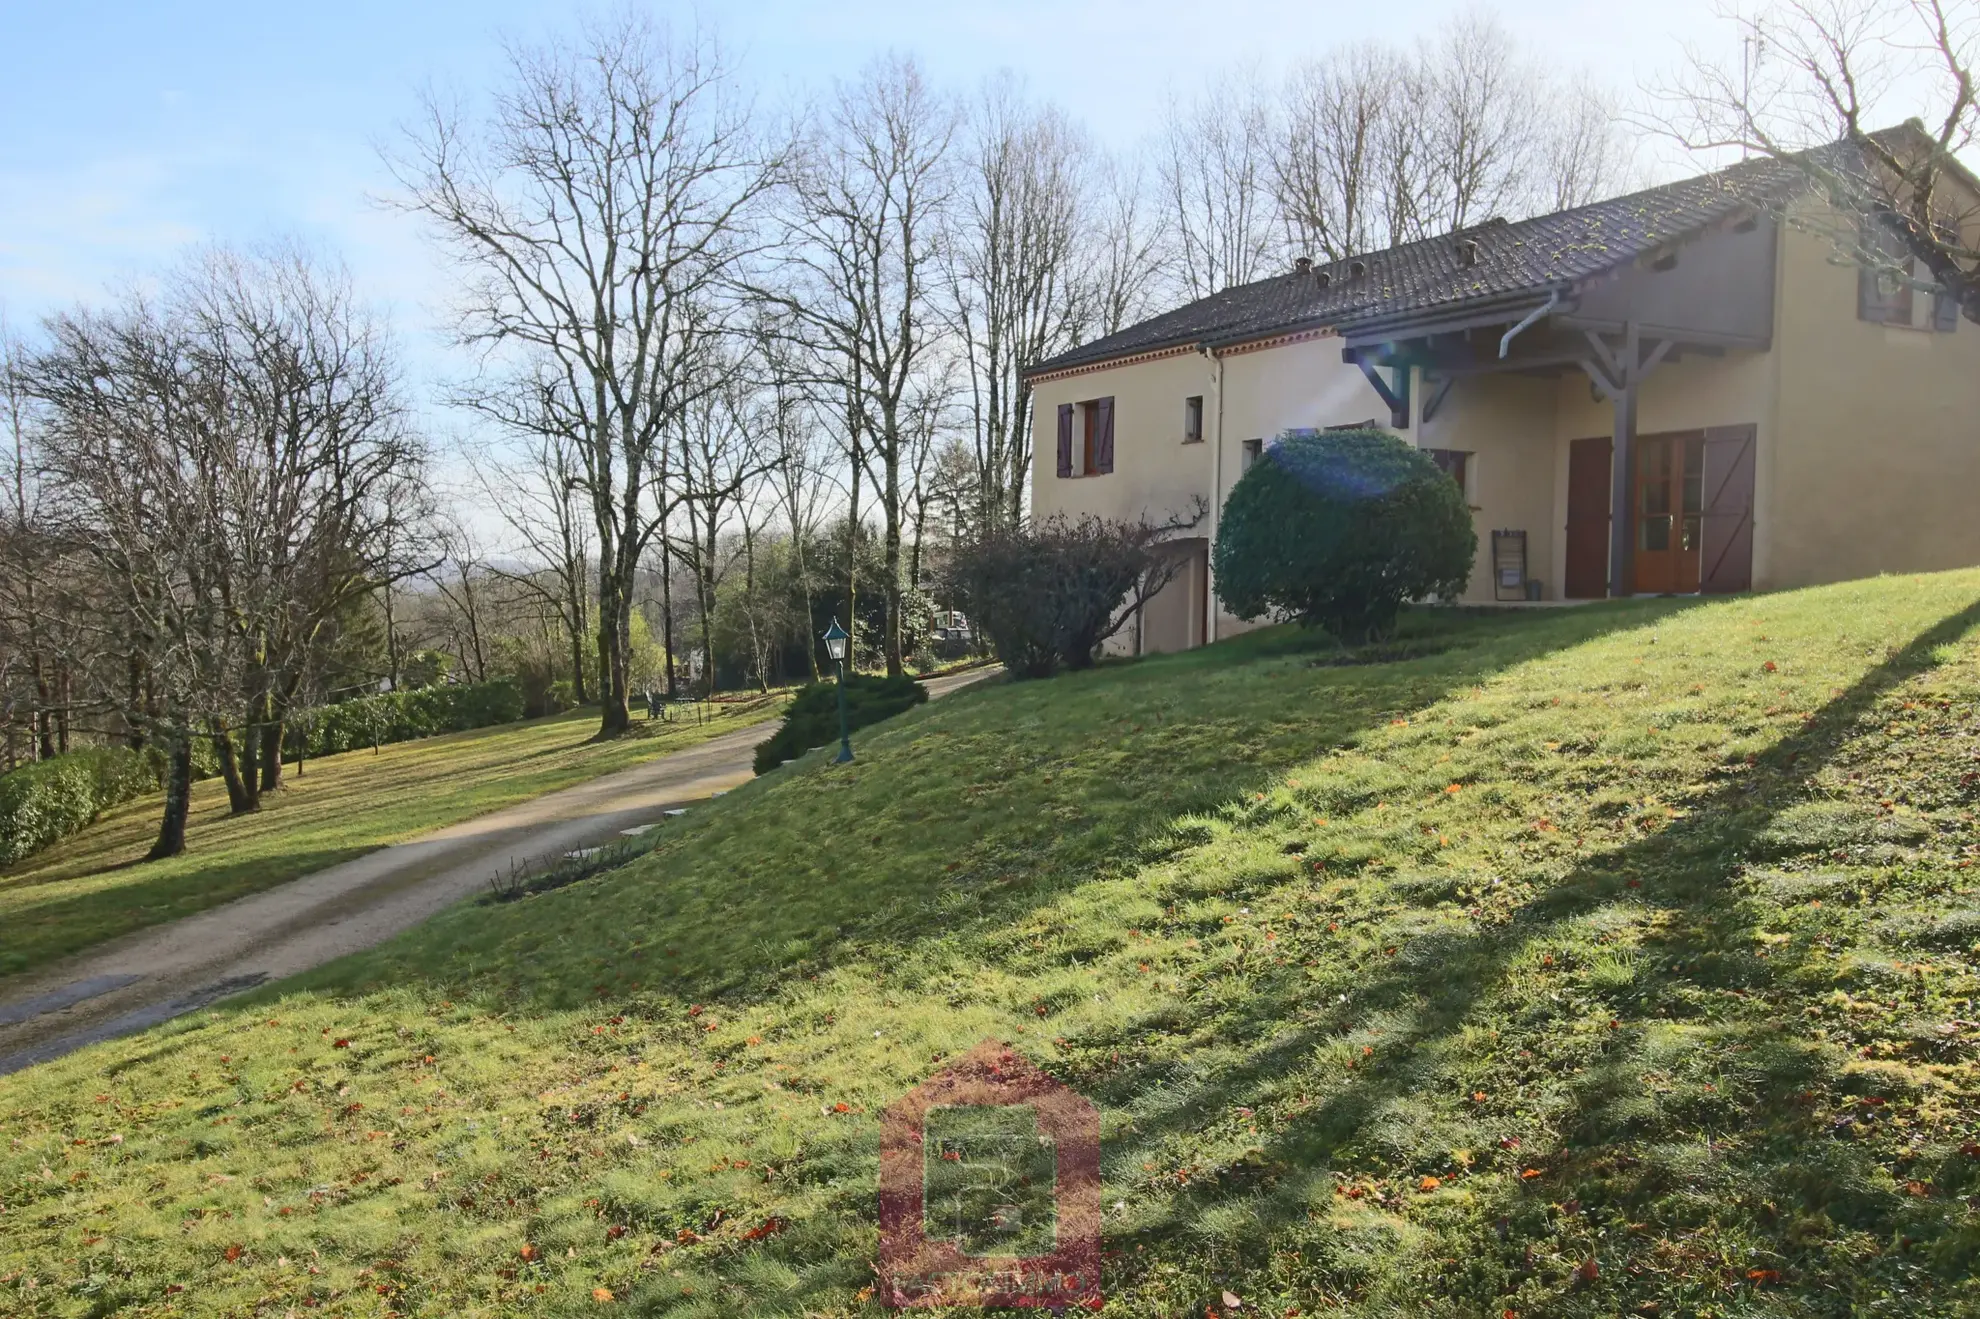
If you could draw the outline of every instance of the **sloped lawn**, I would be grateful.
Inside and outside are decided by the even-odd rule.
[[[157,863],[143,860],[156,835],[161,802],[155,797],[121,805],[75,836],[0,872],[0,981],[121,934],[198,912],[438,828],[654,758],[780,713],[782,693],[764,700],[710,706],[716,717],[703,723],[635,721],[632,737],[593,743],[599,714],[592,709],[307,760],[299,778],[291,765],[282,790],[251,815],[230,817],[224,786],[218,779],[195,784],[186,853]]]
[[[1284,632],[1035,684],[969,690],[869,733],[850,767],[813,755],[723,799],[627,869],[507,907],[458,909],[378,950],[251,1001],[0,1080],[0,1309],[19,1314],[170,1313],[845,1315],[873,1313],[879,1110],[953,1055],[994,1036],[1089,1095],[1103,1109],[1108,1315],[1261,1315],[1905,1315],[1973,1312],[1980,1184],[1973,798],[1980,793],[1980,572],[1709,602],[1631,602],[1499,619],[1417,615],[1378,664]]]

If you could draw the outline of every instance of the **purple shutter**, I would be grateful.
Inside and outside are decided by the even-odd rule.
[[[1064,478],[1072,476],[1072,457],[1074,410],[1073,404],[1062,404],[1057,411],[1057,477]]]
[[[1111,396],[1097,401],[1094,411],[1094,422],[1097,432],[1094,442],[1095,468],[1097,473],[1106,474],[1114,471],[1114,401]]]
[[[1755,464],[1755,428],[1745,426],[1708,429],[1704,448],[1700,590],[1708,594],[1740,592],[1751,589]]]

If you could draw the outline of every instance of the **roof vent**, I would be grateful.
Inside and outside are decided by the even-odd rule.
[[[1459,240],[1456,245],[1456,253],[1460,266],[1466,268],[1476,267],[1479,253],[1479,245],[1475,239],[1465,238]]]
[[[1349,272],[1352,278],[1360,278],[1366,275],[1367,271],[1367,264],[1363,261],[1357,260],[1350,263]]]
[[[1320,288],[1327,288],[1331,282],[1331,273],[1325,270],[1320,270],[1316,277],[1317,286]]]
[[[1310,272],[1313,263],[1310,256],[1301,255],[1295,259],[1295,273],[1303,275]]]

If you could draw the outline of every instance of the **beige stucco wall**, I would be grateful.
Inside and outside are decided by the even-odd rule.
[[[1555,391],[1551,381],[1520,376],[1482,376],[1457,379],[1431,419],[1414,432],[1419,447],[1461,450],[1469,454],[1466,492],[1479,542],[1465,601],[1492,601],[1492,530],[1524,530],[1527,534],[1527,575],[1541,579],[1548,598],[1558,598],[1560,577],[1549,569],[1554,560],[1555,526],[1553,484]],[[1418,386],[1417,412],[1421,412],[1423,389]]]
[[[1191,395],[1205,396],[1206,433],[1214,426],[1216,364],[1195,350],[1179,354],[1035,383],[1033,398],[1035,448],[1032,507],[1036,516],[1097,514],[1106,518],[1163,520],[1186,511],[1193,496],[1209,494],[1214,451],[1211,442],[1183,443],[1184,400]],[[1113,473],[1060,478],[1055,474],[1058,406],[1110,397],[1114,398],[1115,463]]]
[[[1856,319],[1856,272],[1833,263],[1833,246],[1822,233],[1794,230],[1782,244],[1784,266],[1776,338],[1779,380],[1778,440],[1770,464],[1763,449],[1760,480],[1773,488],[1765,504],[1768,572],[1756,575],[1757,587],[1788,587],[1892,572],[1930,570],[1980,563],[1980,519],[1974,506],[1980,486],[1980,327],[1962,320],[1951,334],[1873,324]],[[1915,324],[1929,325],[1930,299],[1915,296]]]

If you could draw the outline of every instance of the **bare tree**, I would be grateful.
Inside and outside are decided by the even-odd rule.
[[[1614,95],[1585,75],[1545,93],[1552,104],[1552,112],[1543,122],[1531,179],[1537,207],[1555,211],[1579,207],[1629,190],[1635,157],[1621,131],[1621,113]]]
[[[936,308],[939,245],[953,188],[947,157],[957,118],[955,108],[935,92],[912,61],[891,56],[871,64],[856,83],[839,87],[804,146],[794,178],[783,260],[784,286],[774,294],[803,339],[812,341],[814,378],[834,393],[844,410],[843,432],[851,483],[847,534],[858,536],[860,486],[870,481],[881,505],[886,611],[883,651],[889,674],[902,673],[901,566],[910,491],[903,482],[910,433],[909,398],[926,360],[939,342]]]
[[[1288,80],[1284,98],[1284,125],[1273,150],[1273,180],[1277,204],[1289,243],[1297,253],[1332,262],[1377,248],[1386,241],[1384,200],[1385,156],[1392,123],[1400,112],[1394,100],[1404,90],[1402,62],[1393,51],[1372,43],[1348,47],[1294,69]]]
[[[1980,17],[1970,5],[1949,6],[1940,0],[1792,0],[1766,11],[1730,16],[1743,52],[1738,65],[1693,51],[1681,79],[1656,90],[1662,111],[1654,125],[1694,152],[1716,161],[1733,151],[1787,163],[1809,189],[1829,202],[1830,221],[1799,213],[1795,222],[1821,228],[1844,256],[1896,284],[1946,297],[1967,320],[1980,322],[1980,183],[1958,160],[1980,133],[1980,90],[1975,63]],[[1905,109],[1913,111],[1900,128],[1880,130],[1879,116],[1894,122]]]
[[[811,680],[819,680],[818,643],[812,636],[814,588],[808,545],[823,524],[828,486],[823,438],[815,421],[815,405],[785,337],[767,324],[758,337],[758,352],[766,368],[765,397],[759,402],[758,429],[767,436],[769,465],[766,474],[781,518],[790,538],[793,571],[802,604],[807,659]]]
[[[487,557],[472,529],[455,517],[440,522],[436,534],[438,558],[425,577],[446,607],[451,648],[471,682],[487,682],[491,629],[491,591],[496,581],[487,563]]]
[[[0,326],[0,426],[6,434],[4,514],[0,514],[0,622],[8,667],[23,670],[29,684],[25,714],[30,758],[47,758],[57,753],[56,703],[57,667],[50,643],[47,592],[51,547],[40,485],[30,451],[29,416],[31,405],[24,373],[26,349]],[[12,723],[9,719],[9,749],[12,753]]]
[[[707,695],[713,693],[715,678],[714,628],[718,590],[731,557],[724,548],[725,533],[735,516],[748,513],[745,492],[774,460],[774,452],[768,455],[745,415],[747,386],[737,361],[712,359],[705,369],[723,382],[721,392],[703,393],[688,409],[679,427],[667,513],[685,516],[689,535],[669,543],[672,557],[691,572],[695,587]],[[754,544],[748,545],[752,572]]]
[[[1538,74],[1495,18],[1476,10],[1457,19],[1425,54],[1426,82],[1432,93],[1426,122],[1429,207],[1425,217],[1434,232],[1449,232],[1510,211],[1523,211],[1535,200],[1530,184],[1539,118],[1532,92]]]
[[[503,426],[526,436],[549,424],[569,444],[590,506],[597,559],[597,653],[602,736],[629,728],[629,648],[635,577],[659,521],[648,504],[649,477],[657,453],[704,388],[692,371],[700,341],[723,332],[719,315],[729,282],[755,248],[750,213],[782,170],[782,152],[762,142],[721,50],[703,37],[676,42],[630,13],[606,26],[587,26],[578,45],[510,51],[510,83],[477,133],[439,103],[429,103],[423,128],[411,136],[411,156],[395,163],[408,208],[429,217],[471,274],[463,294],[461,336],[510,368],[463,399]]]
[[[1080,265],[1088,250],[1089,221],[1081,202],[1091,171],[1091,154],[1083,138],[1059,110],[1027,104],[1015,80],[1007,74],[987,83],[970,116],[962,158],[955,221],[946,256],[952,326],[968,370],[969,409],[977,468],[978,520],[1014,525],[1023,517],[1032,457],[1030,393],[1024,368],[1072,345],[1095,318],[1090,307],[1099,289]]]
[[[49,410],[40,445],[48,477],[65,492],[58,516],[61,534],[91,559],[110,593],[100,627],[117,645],[141,652],[155,699],[148,711],[136,712],[166,754],[166,802],[152,858],[175,855],[184,849],[194,740],[205,733],[207,719],[221,712],[231,654],[210,567],[215,556],[213,506],[219,476],[208,442],[226,389],[202,372],[185,333],[140,301],[109,317],[81,312],[56,317],[48,326],[49,345],[27,366],[28,389]]]
[[[513,461],[476,466],[476,478],[486,498],[516,538],[526,561],[522,567],[490,566],[497,575],[536,600],[559,622],[566,646],[575,700],[584,705],[592,687],[587,659],[593,554],[589,509],[572,440],[559,430],[547,425],[537,431],[525,456]]]
[[[1201,298],[1263,276],[1274,250],[1272,201],[1271,114],[1254,75],[1233,72],[1209,83],[1190,105],[1172,105],[1161,131],[1159,158],[1162,197],[1171,219],[1175,251],[1174,274],[1187,298]]]
[[[1085,269],[1090,319],[1084,330],[1085,337],[1106,336],[1148,316],[1169,272],[1166,255],[1173,231],[1164,208],[1151,196],[1145,154],[1137,152],[1099,156],[1090,176],[1095,203],[1090,215],[1082,260]]]

